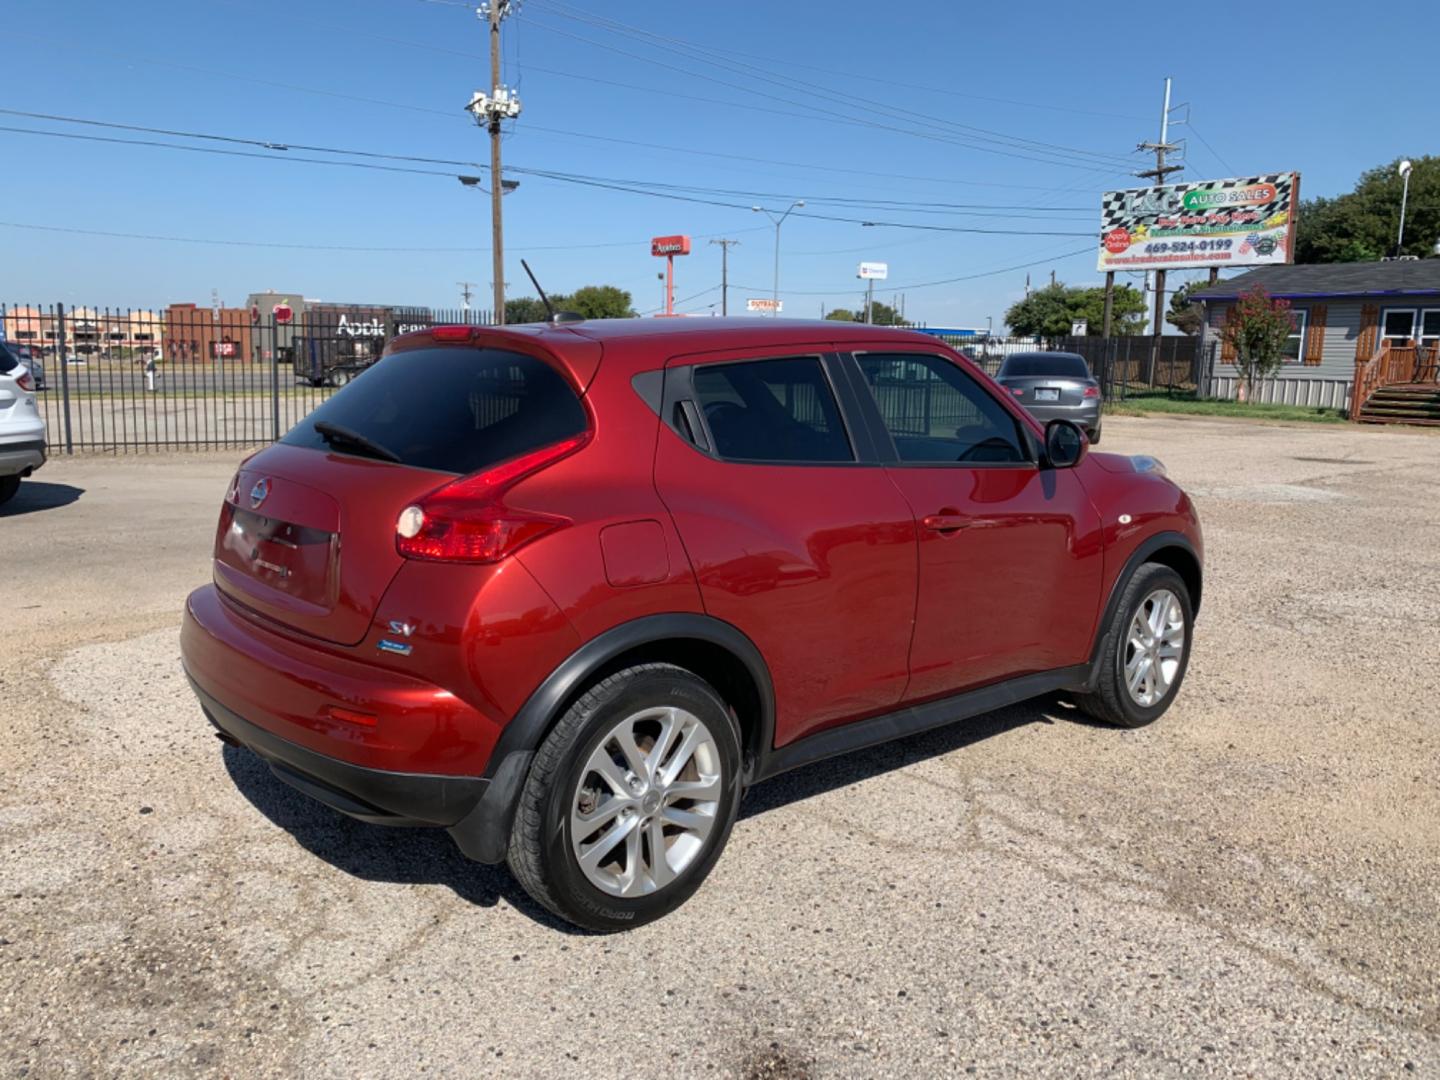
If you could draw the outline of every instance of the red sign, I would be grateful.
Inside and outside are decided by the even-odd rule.
[[[663,256],[688,255],[691,251],[691,242],[689,236],[679,235],[658,237],[652,239],[652,256]]]
[[[281,323],[289,323],[293,317],[293,310],[288,304],[276,304],[273,309],[273,314],[276,322]]]
[[[1107,250],[1112,253],[1123,253],[1130,245],[1130,237],[1128,231],[1122,228],[1118,228],[1113,230],[1105,236],[1104,243]]]
[[[212,341],[211,345],[212,357],[217,359],[230,358],[235,358],[238,354],[237,344],[232,341]]]

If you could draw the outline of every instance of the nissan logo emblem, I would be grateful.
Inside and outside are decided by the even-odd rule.
[[[269,480],[266,478],[261,478],[254,485],[250,491],[250,502],[252,508],[257,508],[262,504],[269,494]]]

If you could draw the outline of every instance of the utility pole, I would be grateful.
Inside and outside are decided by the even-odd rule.
[[[512,10],[512,0],[486,0],[476,10],[477,15],[488,23],[490,48],[490,91],[476,91],[467,107],[478,123],[488,129],[491,141],[491,173],[492,243],[494,303],[494,318],[497,326],[505,323],[505,305],[502,209],[501,203],[504,190],[501,161],[501,121],[517,117],[521,110],[520,99],[500,83],[501,53],[500,23]]]
[[[728,253],[729,247],[740,244],[738,240],[730,239],[710,239],[709,244],[718,244],[722,249],[722,316],[728,315]]]
[[[462,302],[462,309],[467,315],[470,310],[470,302],[473,294],[472,290],[476,283],[466,281],[462,281],[457,283],[461,290]]]
[[[1168,141],[1169,118],[1171,110],[1171,78],[1167,77],[1165,81],[1159,140],[1158,142],[1141,142],[1136,149],[1140,151],[1153,151],[1157,157],[1155,169],[1136,172],[1137,177],[1153,180],[1156,186],[1164,185],[1168,176],[1183,169],[1183,164],[1169,165],[1166,161],[1167,154],[1179,152],[1181,147]],[[1151,374],[1153,373],[1163,331],[1163,309],[1166,275],[1162,268],[1155,271],[1155,293],[1152,329]]]

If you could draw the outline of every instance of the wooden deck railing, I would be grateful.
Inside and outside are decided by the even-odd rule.
[[[1349,414],[1351,419],[1357,419],[1361,408],[1371,395],[1384,386],[1437,381],[1437,362],[1440,358],[1440,346],[1421,348],[1409,341],[1399,345],[1387,340],[1382,342],[1379,350],[1366,361],[1357,361]]]

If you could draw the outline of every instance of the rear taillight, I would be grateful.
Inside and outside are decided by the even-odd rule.
[[[396,527],[396,549],[402,557],[432,561],[489,563],[499,561],[535,539],[569,523],[564,517],[505,506],[503,496],[511,486],[579,450],[589,440],[588,432],[510,460],[485,471],[461,478],[440,488],[400,512]]]
[[[18,387],[24,391],[35,391],[35,384],[30,372],[22,370],[16,380]]]
[[[1100,391],[1098,387],[1092,386],[1086,386],[1083,392],[1083,398],[1098,398],[1100,395]]]
[[[1011,391],[1014,396],[1019,397],[1023,397],[1024,393],[1024,390],[1020,388],[1013,388]]]

